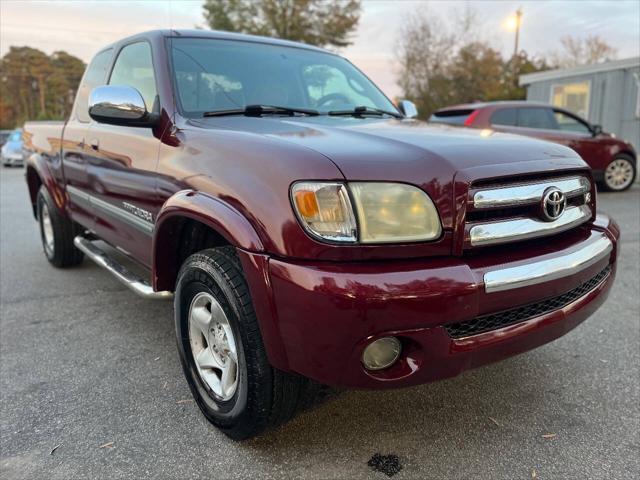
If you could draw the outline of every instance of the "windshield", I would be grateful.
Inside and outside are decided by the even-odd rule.
[[[299,48],[288,47],[250,42],[191,38],[171,38],[171,44],[173,71],[178,98],[183,115],[197,117],[209,112],[241,109],[249,105],[269,105],[291,108],[316,110],[321,113],[338,110],[352,109],[361,106],[397,112],[393,105],[370,80],[346,60],[336,55]]]

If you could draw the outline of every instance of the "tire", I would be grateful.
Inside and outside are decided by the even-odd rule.
[[[45,187],[41,186],[38,192],[37,199],[37,216],[43,249],[46,257],[51,264],[59,268],[65,268],[81,264],[84,254],[74,246],[73,240],[80,230],[78,226],[68,218],[62,215],[53,201],[49,193]]]
[[[621,192],[626,190],[632,186],[635,180],[637,172],[636,169],[636,162],[631,156],[624,154],[617,154],[604,170],[602,182],[605,190]]]
[[[241,440],[255,436],[267,428],[286,422],[294,415],[298,407],[308,403],[307,392],[312,382],[304,378],[277,370],[269,364],[247,285],[235,250],[232,246],[202,250],[186,259],[178,275],[174,301],[177,341],[180,358],[186,378],[197,405],[210,422],[232,439]],[[233,363],[235,347],[236,376],[235,387],[229,376],[224,375]],[[225,369],[208,367],[210,363],[223,362],[227,362]],[[219,330],[219,324],[223,324],[222,331],[231,334],[222,338],[214,333]],[[210,333],[205,338],[204,330]],[[211,302],[208,308],[205,302]]]

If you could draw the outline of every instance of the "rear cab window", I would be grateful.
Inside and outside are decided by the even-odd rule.
[[[473,109],[457,109],[455,110],[448,110],[436,112],[432,114],[428,121],[432,122],[449,124],[458,125],[465,125],[465,122],[471,115],[475,110]]]
[[[90,119],[88,112],[88,99],[91,91],[98,86],[104,85],[106,79],[107,69],[110,63],[114,49],[107,49],[95,55],[84,75],[76,97],[76,102],[74,108],[76,118],[83,123],[88,123]]]

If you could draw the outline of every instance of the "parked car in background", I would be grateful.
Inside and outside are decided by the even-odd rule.
[[[575,150],[592,168],[595,179],[608,190],[621,191],[628,189],[634,182],[637,170],[637,156],[632,144],[603,131],[600,125],[593,125],[582,118],[564,109],[545,104],[522,101],[475,103],[448,107],[436,111],[429,120],[433,122],[461,125],[477,128],[490,128],[497,131],[513,133],[542,139],[565,145]]]
[[[13,130],[0,150],[0,161],[5,166],[22,166],[24,161],[23,143],[22,136],[22,129]]]
[[[415,107],[406,101],[395,105],[349,61],[327,50],[282,40],[203,30],[168,30],[138,34],[97,52],[83,78],[68,122],[26,122],[27,184],[46,259],[55,267],[72,267],[88,256],[145,299],[173,299],[178,351],[195,401],[208,420],[234,439],[246,438],[290,418],[321,384],[353,388],[386,389],[430,382],[540,346],[572,330],[603,304],[614,281],[619,230],[614,220],[597,211],[591,170],[573,149],[529,138],[429,125],[415,120]],[[96,239],[112,245],[146,269],[142,278],[132,273]]]
[[[13,131],[14,130],[0,130],[0,147],[2,147],[6,142]]]

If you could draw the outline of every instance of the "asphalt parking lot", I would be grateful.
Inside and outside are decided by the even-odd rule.
[[[388,478],[366,465],[374,453],[398,455],[403,468],[393,479],[417,478],[522,479],[640,479],[640,218],[640,186],[624,194],[599,194],[599,208],[612,214],[623,228],[622,252],[615,286],[607,303],[590,319],[568,335],[535,351],[437,383],[397,391],[337,393],[277,430],[245,443],[234,443],[208,424],[195,406],[182,374],[175,346],[171,304],[150,302],[136,297],[90,261],[72,270],[56,270],[45,261],[28,203],[22,169],[2,169],[0,189],[0,396],[0,477],[8,479],[143,478]]]

